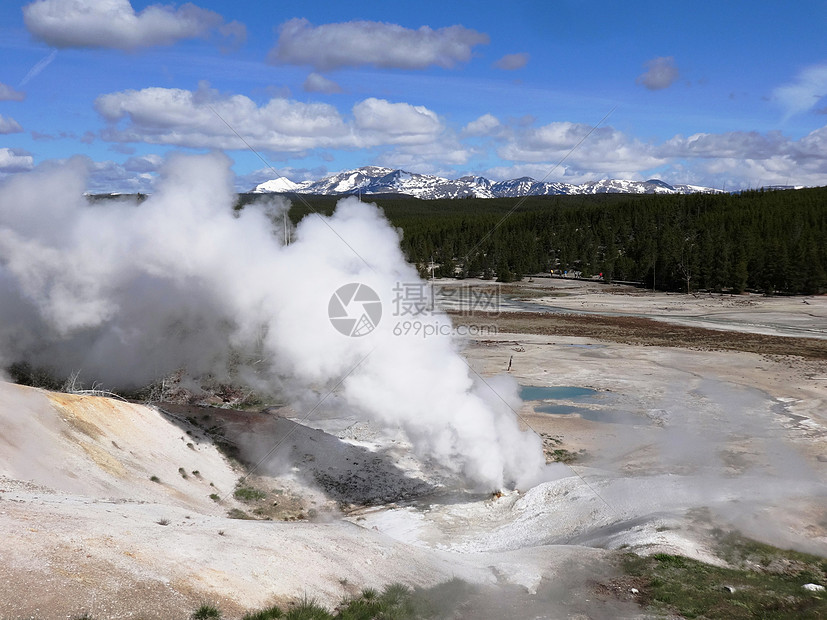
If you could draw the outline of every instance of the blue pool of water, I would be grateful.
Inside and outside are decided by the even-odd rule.
[[[536,401],[549,399],[560,400],[582,400],[591,398],[599,394],[597,390],[586,388],[570,386],[557,386],[549,387],[527,386],[521,386],[520,396],[523,401]]]
[[[586,404],[595,405],[595,401],[605,402],[608,395],[594,389],[571,386],[556,386],[550,387],[528,386],[522,386],[520,395],[523,401],[535,401],[534,412],[561,415],[577,415],[586,420],[597,422],[620,424],[640,424],[646,422],[645,418],[623,410],[603,408],[592,408],[585,406],[548,402],[556,400],[572,401]],[[615,400],[609,396],[610,403]]]

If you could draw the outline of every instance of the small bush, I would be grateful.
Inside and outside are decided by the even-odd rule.
[[[419,612],[425,610],[417,610],[414,600],[413,591],[403,584],[389,584],[383,590],[381,594],[375,589],[369,587],[363,590],[360,597],[344,601],[341,605],[335,618],[339,620],[372,620],[376,618],[399,620],[410,619],[430,616]]]
[[[284,617],[287,620],[334,620],[334,616],[326,609],[320,605],[314,600],[305,598],[302,602],[288,612]]]
[[[219,502],[220,500],[220,496],[218,495],[219,494],[213,493],[209,495],[209,498],[216,502]]]
[[[209,604],[203,604],[190,616],[194,620],[200,620],[221,619],[221,612],[216,606]]]
[[[411,589],[403,584],[397,583],[386,585],[383,591],[381,599],[385,605],[396,608],[407,604],[410,599],[412,594]]]
[[[156,483],[160,483],[160,478],[156,475],[152,475],[150,478],[151,481]]]
[[[165,518],[157,521],[155,522],[159,525],[166,526],[170,524],[170,520]]]
[[[271,607],[254,612],[250,612],[243,616],[243,620],[273,620],[283,618],[285,614],[276,606]]]

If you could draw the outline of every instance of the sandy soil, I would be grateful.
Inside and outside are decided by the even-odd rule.
[[[767,542],[827,555],[827,358],[823,353],[825,299],[698,299],[554,281],[509,289],[502,306],[523,313],[497,316],[500,333],[464,341],[464,354],[482,379],[506,371],[523,386],[572,386],[596,390],[588,397],[527,401],[516,414],[545,439],[548,457],[574,461],[552,466],[546,483],[500,496],[473,496],[456,490],[443,473],[415,461],[399,434],[323,411],[302,425],[283,407],[250,414],[195,406],[165,406],[164,411],[100,397],[53,394],[0,382],[0,527],[5,534],[0,551],[0,618],[65,618],[88,612],[95,618],[184,618],[203,601],[217,602],[230,619],[247,609],[311,595],[330,605],[361,588],[398,581],[427,587],[457,577],[511,593],[546,593],[541,617],[635,617],[633,604],[598,599],[591,588],[608,577],[610,550],[669,551],[719,563],[710,542],[712,528],[736,529]],[[543,310],[551,304],[573,310],[637,314],[547,323]],[[239,448],[238,460],[257,469],[253,475],[214,447],[215,439]],[[241,501],[232,494],[239,484],[260,494]],[[687,329],[673,331],[665,312]],[[659,328],[633,322],[655,317]],[[232,510],[258,519],[227,518]],[[807,357],[795,355],[810,340]]]

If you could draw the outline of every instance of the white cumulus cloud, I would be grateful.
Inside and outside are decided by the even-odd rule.
[[[657,150],[658,154],[672,161],[683,159],[690,172],[705,180],[706,185],[717,187],[744,188],[771,185],[796,185],[821,186],[827,182],[827,126],[815,130],[798,140],[794,140],[775,130],[764,134],[757,132],[728,132],[720,134],[699,133],[688,137],[676,136],[662,144]]]
[[[385,143],[392,144],[419,143],[431,141],[443,131],[443,126],[436,113],[423,106],[416,106],[406,103],[393,103],[383,99],[369,98],[358,103],[353,107],[354,123],[355,127],[367,142]]]
[[[502,128],[500,121],[496,117],[489,113],[487,113],[468,123],[462,130],[463,135],[470,136],[488,136],[499,132]]]
[[[261,106],[242,95],[221,97],[203,85],[196,91],[153,87],[141,90],[130,90],[102,95],[95,100],[95,108],[111,125],[102,135],[106,140],[122,142],[142,142],[198,148],[247,149],[240,136],[252,147],[289,152],[319,147],[352,145],[349,129],[334,106],[320,103],[305,103],[275,98]]]
[[[24,21],[29,32],[37,38],[56,48],[107,48],[129,50],[146,47],[172,44],[179,40],[208,36],[211,32],[217,32],[222,36],[236,39],[243,38],[246,32],[243,26],[236,22],[226,24],[222,15],[187,2],[177,9],[167,5],[152,5],[137,14],[129,0],[38,0],[23,8]]]
[[[465,165],[473,154],[473,150],[459,142],[452,134],[448,133],[437,140],[430,141],[419,144],[410,144],[397,146],[380,154],[376,160],[377,164],[393,168],[399,168],[448,177],[456,176],[448,167]]]
[[[473,46],[489,43],[488,35],[458,25],[436,29],[424,26],[414,30],[395,24],[370,21],[354,21],[313,26],[307,19],[295,18],[280,25],[277,45],[269,52],[268,59],[273,64],[309,65],[321,72],[340,68],[370,65],[382,68],[424,69],[433,65],[448,68],[471,60]]]
[[[250,147],[284,153],[302,153],[309,149],[324,148],[346,149],[398,145],[420,145],[441,140],[446,131],[438,115],[426,107],[372,98],[357,102],[351,110],[352,118],[345,117],[332,105],[321,103],[306,103],[276,97],[261,105],[242,95],[221,95],[203,82],[196,91],[155,87],[138,90],[129,90],[101,95],[95,100],[95,107],[109,125],[101,134],[105,140],[116,142],[140,142],[193,148],[244,149]]]
[[[32,169],[34,164],[33,157],[29,154],[15,149],[5,148],[0,148],[0,171],[9,173],[26,171]]]
[[[669,157],[729,158],[734,157],[738,158],[761,159],[768,158],[785,151],[789,142],[780,132],[775,131],[764,134],[754,131],[749,132],[735,131],[720,134],[698,133],[685,138],[679,135],[665,142],[659,149],[662,154]]]
[[[588,124],[565,122],[554,122],[537,128],[531,127],[520,129],[499,149],[500,156],[507,160],[519,162],[548,162],[553,165],[565,159],[567,168],[588,171],[602,177],[608,176],[616,178],[636,178],[639,171],[652,168],[666,162],[655,153],[652,145],[642,142],[608,126],[595,129]]]

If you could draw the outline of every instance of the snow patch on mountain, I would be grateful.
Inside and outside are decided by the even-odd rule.
[[[255,191],[262,193],[281,193],[296,192],[303,188],[309,182],[300,183],[296,183],[284,177],[280,177],[262,183],[256,187]]]
[[[366,166],[357,169],[344,171],[317,181],[307,181],[295,183],[283,177],[262,183],[252,190],[256,193],[294,193],[324,195],[379,194],[402,194],[424,199],[517,197],[540,195],[567,195],[617,193],[649,194],[720,193],[720,190],[691,185],[670,185],[658,179],[639,181],[611,179],[587,182],[579,185],[555,182],[549,183],[528,177],[496,182],[481,176],[466,176],[453,180],[436,176],[374,166]]]

